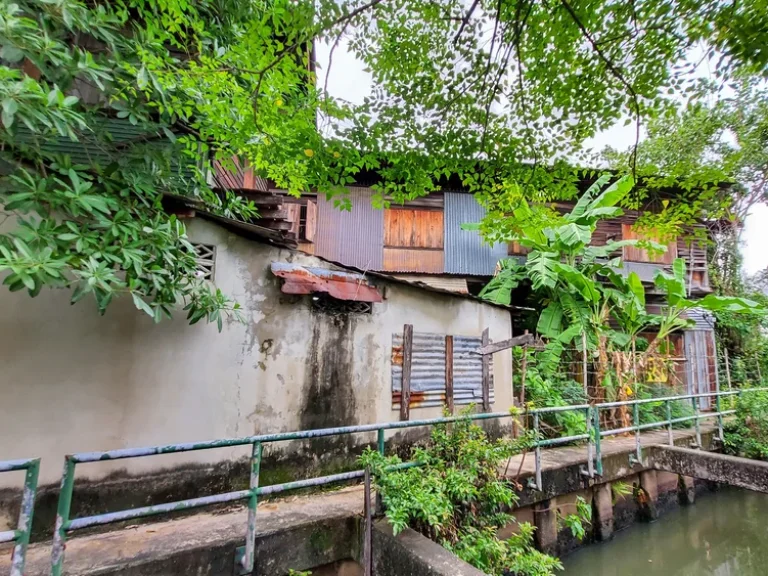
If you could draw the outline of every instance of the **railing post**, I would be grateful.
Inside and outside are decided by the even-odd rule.
[[[52,546],[52,563],[51,576],[61,576],[63,569],[63,565],[66,542],[66,534],[70,518],[70,511],[74,484],[75,460],[70,456],[66,456],[65,461],[58,503],[56,520]]]
[[[642,463],[641,442],[640,428],[639,409],[639,405],[636,401],[633,405],[633,419],[635,430],[635,454],[634,458],[636,463]]]
[[[718,426],[718,437],[720,442],[724,442],[723,418],[722,414],[721,397],[719,391],[716,396],[716,406]]]
[[[385,433],[383,428],[377,431],[377,443],[378,451],[383,457],[385,454]]]
[[[539,433],[539,413],[534,411],[533,417],[534,435],[536,444],[535,449],[535,473],[536,489],[540,491],[542,490],[541,452]]]
[[[695,424],[696,440],[697,447],[701,448],[700,420],[699,422],[699,400],[696,396],[692,397],[692,401],[694,409]]]
[[[587,469],[589,478],[594,478],[594,442],[592,436],[592,428],[591,413],[592,409],[588,406],[585,411],[586,415],[585,419],[586,431],[588,435],[588,452]]]
[[[40,459],[34,459],[29,465],[26,470],[19,520],[17,528],[18,537],[12,555],[10,576],[23,576],[27,548],[29,543],[32,526],[36,492],[38,482]]]
[[[258,500],[257,491],[259,484],[260,468],[262,457],[262,451],[263,447],[261,442],[255,442],[252,447],[251,468],[249,485],[250,493],[248,501],[248,518],[245,551],[243,558],[243,572],[249,574],[254,573],[255,555],[256,520]]]
[[[599,409],[597,405],[594,405],[592,411],[593,421],[593,425],[595,436],[595,446],[596,456],[595,473],[599,476],[603,476],[603,471],[601,447],[601,441],[600,420]]]
[[[672,422],[671,401],[667,399],[665,403],[666,407],[667,424],[668,438],[668,442],[670,446],[674,446],[673,430],[672,426]]]

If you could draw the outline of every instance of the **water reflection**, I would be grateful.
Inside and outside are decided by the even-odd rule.
[[[664,516],[654,524],[637,524],[618,534],[608,543],[589,546],[564,559],[565,573],[569,576],[646,576],[650,574],[669,576],[765,576],[768,572],[768,495],[735,490],[726,490],[701,497],[696,505],[679,509]]]

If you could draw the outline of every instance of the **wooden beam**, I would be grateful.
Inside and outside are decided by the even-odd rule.
[[[482,357],[482,394],[483,412],[490,412],[490,364],[491,356],[485,353]],[[482,348],[488,347],[489,343],[489,330],[487,327],[482,334]]]
[[[445,335],[445,382],[446,406],[450,414],[454,414],[454,392],[453,369],[453,335]]]
[[[475,352],[477,354],[486,355],[491,354],[518,346],[529,345],[534,343],[534,336],[531,334],[525,334],[510,339],[490,344],[483,344],[482,347]]]
[[[413,325],[408,324],[404,325],[403,340],[403,357],[402,374],[401,393],[400,416],[400,421],[405,421],[409,420],[410,390],[411,369],[412,361],[412,353]]]

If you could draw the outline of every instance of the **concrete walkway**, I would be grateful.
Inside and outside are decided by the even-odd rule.
[[[580,464],[586,463],[588,451],[586,445],[550,448],[542,450],[541,464],[543,472]],[[603,438],[601,444],[603,458],[624,453],[628,454],[635,451],[635,435],[629,435]],[[520,470],[520,477],[526,477],[535,473],[535,458],[531,451],[524,456],[519,454],[510,459],[509,467],[505,467],[507,478],[515,478]],[[641,446],[646,447],[658,444],[668,445],[668,432],[664,430],[655,430],[641,433]],[[678,445],[695,440],[695,431],[691,429],[673,430],[673,441]],[[716,426],[702,424],[700,428],[701,434],[707,434],[716,430]]]
[[[207,555],[205,562],[229,562],[229,566],[217,569],[219,573],[232,573],[232,551],[245,542],[247,512],[244,506],[236,506],[224,511],[199,513],[181,518],[133,526],[105,533],[85,535],[73,534],[67,544],[65,562],[65,574],[108,574],[117,571],[128,574],[156,574],[156,570],[147,570],[141,567],[150,563],[166,562],[174,568],[162,573],[179,574],[179,558],[199,558],[199,550],[222,549],[222,557],[212,561]],[[322,522],[344,521],[361,515],[363,503],[362,486],[353,486],[330,492],[261,503],[258,508],[257,527],[259,538]],[[544,472],[586,463],[587,446],[553,448],[542,451],[542,468]],[[45,576],[50,573],[50,541],[29,546],[25,572],[26,576]],[[633,452],[635,448],[634,435],[603,439],[602,445],[603,457]],[[507,478],[525,477],[535,473],[534,455],[530,453],[525,456],[519,455],[510,460]],[[642,445],[668,444],[667,432],[663,430],[642,433]],[[676,430],[673,435],[677,444],[684,444],[695,437],[693,430]],[[10,571],[10,553],[2,553],[0,557],[0,575]],[[186,560],[188,572],[201,574],[216,573],[195,565],[194,561]],[[702,433],[711,431],[713,427],[701,427]]]

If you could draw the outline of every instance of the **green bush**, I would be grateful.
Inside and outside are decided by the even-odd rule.
[[[743,457],[768,461],[768,392],[744,392],[737,398],[735,418],[726,422],[724,429],[724,446],[726,453]]]
[[[491,576],[510,574],[530,576],[549,576],[562,567],[558,559],[535,550],[532,543],[534,527],[527,523],[518,523],[518,534],[506,540],[497,538],[497,529],[516,521],[509,512],[518,499],[512,484],[502,477],[500,470],[510,457],[532,447],[533,437],[530,432],[518,439],[490,439],[482,428],[463,417],[456,424],[435,426],[427,446],[413,449],[412,460],[419,466],[402,469],[392,469],[402,461],[395,456],[385,457],[370,449],[361,456],[362,463],[371,468],[385,508],[386,515],[396,534],[409,527],[439,543],[467,562]],[[587,521],[588,508],[563,520],[570,528],[580,520]]]

